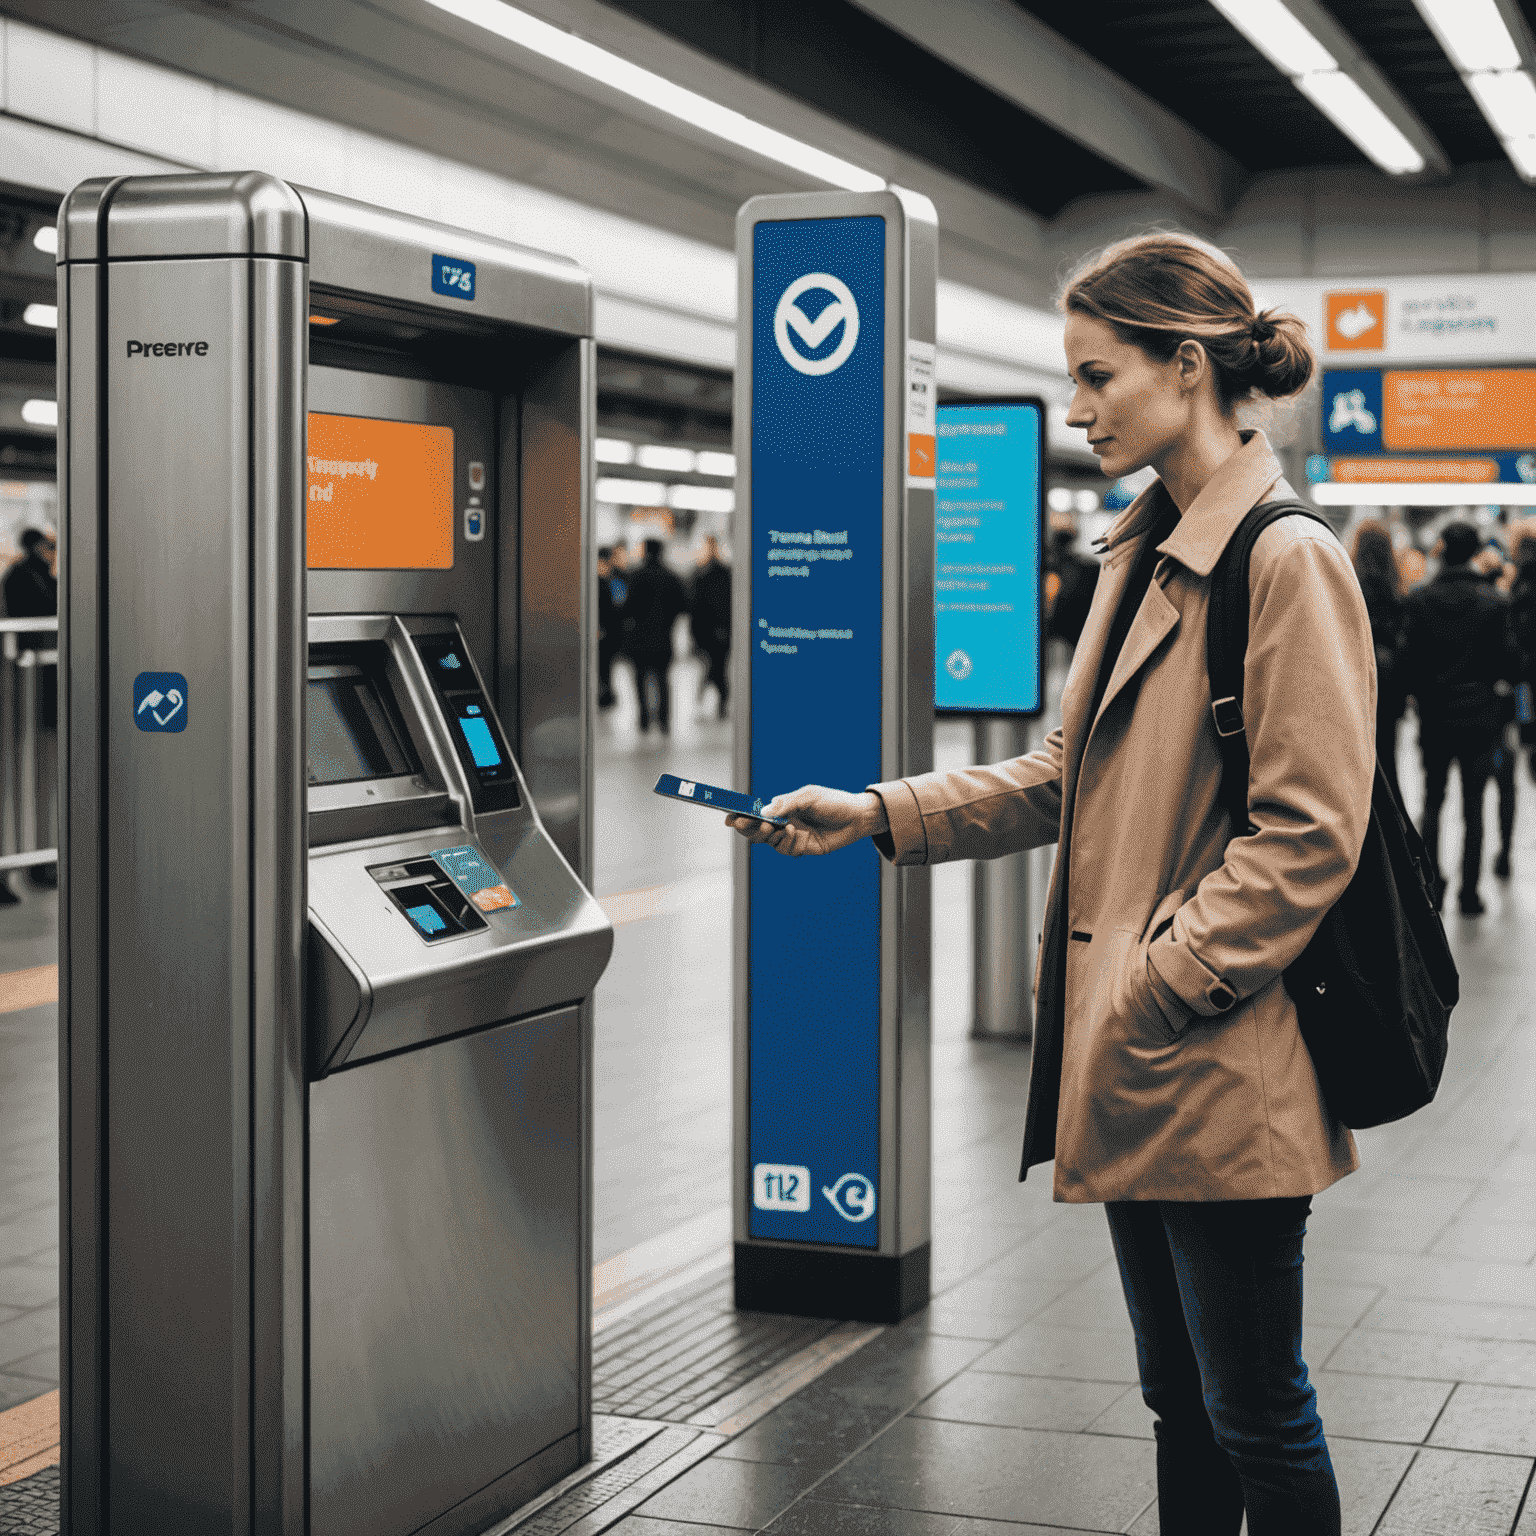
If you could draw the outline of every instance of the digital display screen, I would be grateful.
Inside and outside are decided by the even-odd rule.
[[[477,768],[493,768],[501,765],[502,759],[486,720],[475,713],[468,713],[460,718],[459,724],[470,750],[472,759]]]
[[[308,669],[307,696],[308,750],[308,782],[312,785],[327,785],[410,774],[416,769],[381,695],[378,679],[361,665],[346,661],[312,663]]]
[[[458,726],[456,748],[461,762],[482,794],[476,801],[477,809],[501,809],[519,804],[515,771],[504,737],[459,637],[446,635],[417,638],[417,649],[448,716]]]
[[[1035,714],[1041,709],[1043,684],[1042,565],[1043,542],[1043,407],[1036,401],[943,404],[937,410],[937,481],[935,511],[935,699],[937,709],[960,712]]]
[[[448,427],[311,412],[308,417],[307,563],[310,569],[450,569],[454,562],[454,432]]]

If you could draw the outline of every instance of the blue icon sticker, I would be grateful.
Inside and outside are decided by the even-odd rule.
[[[476,268],[474,263],[460,258],[434,254],[432,258],[432,291],[437,294],[471,301],[475,299]]]
[[[519,898],[504,882],[501,876],[471,844],[434,851],[433,857],[439,866],[481,912],[491,912],[512,909],[520,905]]]
[[[446,929],[446,923],[435,907],[430,904],[422,904],[406,908],[409,916],[423,933],[430,936]]]
[[[134,682],[133,703],[135,724],[142,731],[158,733],[180,733],[186,728],[188,717],[188,687],[185,677],[178,672],[146,672],[139,673]]]

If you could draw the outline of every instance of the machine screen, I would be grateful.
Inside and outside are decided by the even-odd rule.
[[[488,725],[481,714],[480,706],[471,704],[465,707],[459,719],[459,724],[470,750],[472,759],[477,768],[494,768],[501,765],[502,758]]]
[[[519,803],[516,772],[501,730],[490,709],[487,698],[459,634],[421,637],[415,643],[443,707],[457,729],[456,750],[476,789],[476,810],[490,810],[514,807]]]
[[[308,417],[307,563],[310,569],[450,569],[454,562],[454,432],[446,427],[311,412]]]
[[[337,784],[413,773],[417,769],[386,704],[379,677],[358,661],[312,661],[308,669],[307,700],[308,744],[308,782],[312,785]]]

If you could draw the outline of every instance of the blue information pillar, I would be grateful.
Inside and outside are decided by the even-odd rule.
[[[938,229],[929,201],[893,188],[879,193],[800,194],[752,199],[737,219],[741,292],[736,390],[736,784],[764,798],[813,782],[854,790],[931,767],[933,683],[934,310]],[[738,1307],[893,1322],[927,1303],[930,1247],[929,1044],[929,900],[927,870],[894,870],[868,841],[824,859],[788,860],[766,848],[737,848],[735,959],[735,1276]]]

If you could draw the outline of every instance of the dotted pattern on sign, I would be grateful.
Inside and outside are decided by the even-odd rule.
[[[0,1536],[58,1536],[60,1529],[60,1490],[59,1467],[51,1466],[17,1482],[0,1487]]]
[[[595,1343],[593,1370],[593,1412],[674,1422],[685,1421],[826,1335],[838,1325],[833,1321],[735,1311],[730,1277],[727,1273],[646,1309],[600,1334]]]

